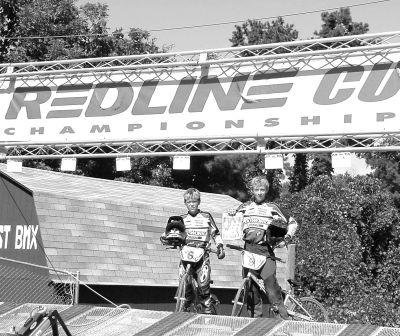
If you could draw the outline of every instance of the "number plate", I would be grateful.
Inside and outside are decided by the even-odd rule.
[[[205,249],[188,246],[185,245],[180,251],[181,256],[181,260],[189,262],[197,262],[203,257],[204,253],[204,250]]]
[[[264,265],[266,261],[266,257],[261,255],[255,254],[245,250],[243,251],[242,252],[242,266],[249,269],[258,270]]]

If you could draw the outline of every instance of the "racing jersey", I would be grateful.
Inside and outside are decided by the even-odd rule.
[[[205,247],[209,244],[211,239],[213,239],[216,245],[223,244],[221,236],[218,227],[217,227],[211,214],[210,213],[199,210],[195,217],[188,213],[182,216],[185,225],[186,233],[186,241],[187,245],[192,246],[201,247]]]
[[[267,231],[273,220],[281,220],[282,222],[287,224],[286,233],[292,236],[294,235],[297,229],[297,222],[280,209],[276,204],[264,202],[260,204],[258,204],[253,201],[249,201],[240,205],[237,211],[243,213],[243,239],[246,243],[245,248],[247,249],[248,245],[269,246],[267,239]],[[261,249],[266,251],[271,249]],[[256,249],[260,251],[260,248]]]

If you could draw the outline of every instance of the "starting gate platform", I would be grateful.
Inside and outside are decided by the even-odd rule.
[[[393,328],[359,324],[321,323],[290,321],[266,318],[255,319],[242,317],[220,316],[215,316],[187,313],[175,313],[171,312],[121,308],[114,308],[86,305],[40,305],[49,310],[57,310],[72,336],[82,335],[87,336],[176,336],[205,336],[216,334],[223,336],[243,336],[247,335],[260,336],[400,336],[400,328]],[[32,311],[37,308],[38,304],[29,303],[25,304],[5,303],[0,303],[0,336],[9,335],[13,325],[17,331],[30,316]],[[67,335],[60,326],[59,331],[60,336]],[[42,335],[51,335],[51,331],[47,330]]]

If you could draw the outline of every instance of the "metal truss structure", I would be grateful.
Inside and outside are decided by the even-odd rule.
[[[240,74],[242,66],[250,65],[261,71],[288,71],[287,67],[283,70],[279,65],[283,63],[299,70],[327,70],[338,67],[371,66],[378,64],[397,63],[400,51],[400,31],[387,33],[358,35],[323,39],[316,39],[261,45],[244,46],[232,48],[140,55],[56,61],[28,63],[0,64],[0,86],[15,77],[27,87],[33,82],[42,85],[52,85],[57,78],[57,83],[72,84],[79,84],[90,75],[94,84],[104,82],[113,73],[118,72],[120,80],[140,80],[144,74],[158,80],[174,80],[174,70],[179,69],[185,71],[189,77],[202,66],[212,66],[219,78]],[[44,159],[68,157],[98,157],[200,155],[271,153],[320,152],[329,152],[346,151],[355,152],[400,150],[400,131],[398,133],[360,134],[342,134],[341,136],[325,134],[314,136],[305,135],[296,137],[280,136],[258,138],[254,136],[236,138],[215,138],[203,140],[186,138],[170,139],[166,141],[162,139],[129,142],[125,141],[73,143],[1,143],[0,151],[4,159]]]
[[[357,152],[386,151],[395,151],[400,150],[400,133],[386,133],[384,134],[375,134],[332,136],[325,135],[317,136],[307,136],[292,138],[285,137],[255,138],[211,139],[210,140],[182,139],[164,141],[126,142],[117,143],[103,142],[68,144],[44,143],[40,144],[16,143],[7,145],[3,152],[8,154],[3,155],[3,159],[55,159],[67,157],[89,157],[93,158],[108,157],[162,156],[197,155],[221,155],[244,154],[274,154],[307,153]]]

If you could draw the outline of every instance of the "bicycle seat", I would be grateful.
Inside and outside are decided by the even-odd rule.
[[[301,287],[302,285],[302,283],[298,281],[292,279],[288,279],[287,281],[291,286],[296,287]]]

